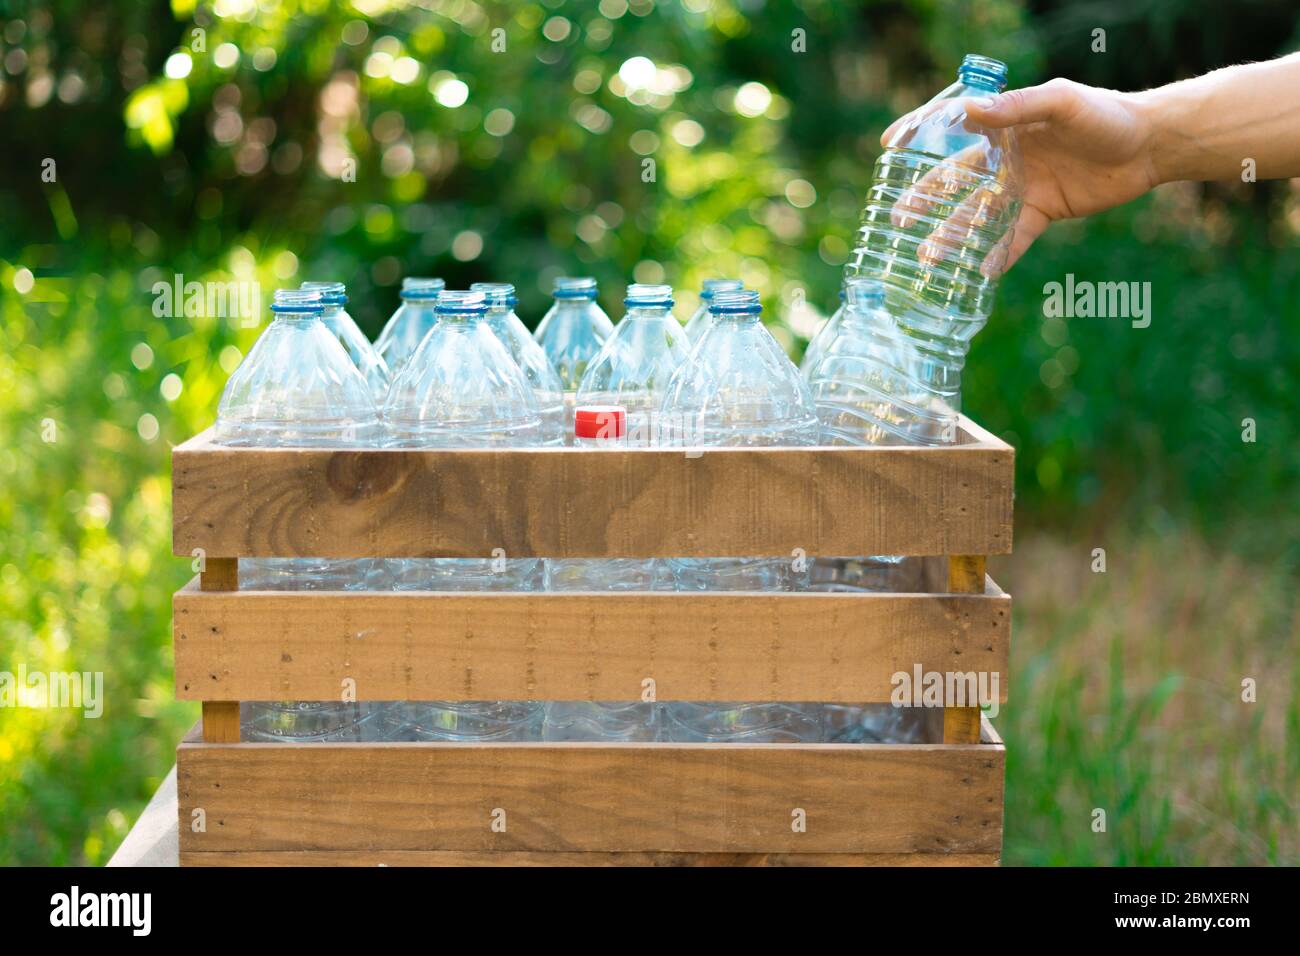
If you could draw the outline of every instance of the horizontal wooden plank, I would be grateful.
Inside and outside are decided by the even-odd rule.
[[[855,703],[889,701],[895,673],[922,671],[998,674],[998,701],[1006,701],[1011,598],[989,579],[984,594],[860,593],[635,593],[203,592],[192,582],[173,597],[177,698],[191,700],[335,700],[349,679],[359,700],[640,700],[649,679],[659,700],[800,700]]]
[[[474,744],[444,743],[333,744],[185,743],[177,749],[181,853],[317,851],[466,851],[648,853],[942,853],[992,855],[1000,854],[1005,750],[1000,744],[937,745],[735,744]]]
[[[508,557],[793,555],[942,554],[999,554],[1011,551],[1014,449],[964,420],[959,444],[941,447],[639,449],[353,450],[225,448],[211,443],[208,431],[173,450],[174,551],[187,557],[200,548],[209,558],[239,556],[399,557],[492,556],[498,548]]]
[[[997,866],[998,854],[912,853],[876,854],[840,853],[640,853],[487,851],[360,851],[187,852],[180,855],[180,865],[198,867],[341,867],[426,867],[501,866],[518,867],[571,866],[704,867],[978,867]]]

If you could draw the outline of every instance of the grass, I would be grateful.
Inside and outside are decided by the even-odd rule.
[[[1014,556],[995,563],[994,574],[1015,597],[1010,701],[996,722],[1008,746],[1005,863],[1024,865],[1247,865],[1300,863],[1300,614],[1287,571],[1241,561],[1190,532],[1167,530],[1106,541],[1106,572],[1092,572],[1094,542],[1038,537],[1019,543]],[[1243,679],[1256,681],[1257,701],[1243,702]],[[1094,809],[1105,810],[1105,832],[1094,832]]]

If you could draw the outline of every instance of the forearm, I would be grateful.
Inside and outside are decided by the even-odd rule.
[[[1272,61],[1231,67],[1161,88],[1132,95],[1151,123],[1150,157],[1152,166],[1161,182],[1184,180],[1221,180],[1241,177],[1245,160],[1253,160],[1256,179],[1300,177],[1300,53]]]

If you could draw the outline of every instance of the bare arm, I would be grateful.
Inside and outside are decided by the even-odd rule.
[[[1025,163],[1025,201],[1006,262],[1012,265],[1052,221],[1088,215],[1129,201],[1162,183],[1180,180],[1215,180],[1241,177],[1244,160],[1254,160],[1256,178],[1300,177],[1300,53],[1272,61],[1229,67],[1197,78],[1134,94],[1090,87],[1062,79],[969,103],[967,110],[972,120],[992,128],[1016,127]],[[881,140],[886,143],[895,127],[891,126]]]

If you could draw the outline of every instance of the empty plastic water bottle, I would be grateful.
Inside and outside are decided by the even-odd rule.
[[[523,372],[533,392],[542,421],[543,443],[547,445],[562,445],[567,443],[565,406],[563,385],[557,373],[541,347],[534,339],[515,312],[517,301],[514,285],[507,283],[474,283],[470,289],[485,294],[488,308],[486,322]]]
[[[553,305],[536,328],[535,337],[560,377],[565,393],[567,412],[565,426],[565,434],[572,436],[573,424],[572,412],[576,394],[590,363],[613,332],[613,325],[597,302],[597,281],[590,277],[560,277],[553,280]]]
[[[340,282],[323,281],[317,282],[302,282],[301,289],[320,292],[323,305],[322,322],[336,336],[351,360],[366,379],[377,405],[384,401],[390,382],[390,373],[387,365],[346,309],[347,298],[345,285]]]
[[[684,327],[689,342],[693,345],[698,342],[711,323],[709,305],[715,292],[740,291],[744,288],[742,280],[734,279],[713,278],[704,280],[699,297],[700,302],[695,312]]]
[[[757,291],[715,292],[709,307],[714,320],[695,347],[690,362],[678,369],[663,401],[663,419],[671,429],[671,443],[706,446],[814,445],[817,441],[817,420],[811,395],[795,367],[760,320],[761,306]],[[669,740],[818,741],[821,734],[820,705],[729,702],[678,703],[665,704],[664,733]],[[791,556],[671,558],[664,561],[678,590],[785,590],[805,586],[808,562],[793,543]]]
[[[627,312],[587,369],[578,390],[577,403],[582,406],[616,405],[625,408],[627,431],[625,444],[636,447],[652,445],[656,440],[659,408],[674,372],[688,359],[690,353],[683,329],[671,312],[673,303],[671,286],[633,283],[627,289],[624,301]]]
[[[896,444],[905,441],[903,429],[906,404],[910,391],[908,356],[912,354],[911,344],[887,310],[884,285],[874,279],[856,277],[846,280],[839,331],[816,362],[804,372],[815,401],[824,444],[845,445]]]
[[[663,704],[661,739],[677,742],[814,743],[823,741],[823,710],[821,704],[807,703],[679,702]]]
[[[375,344],[375,349],[388,366],[390,376],[394,377],[413,355],[436,320],[434,306],[439,294],[445,289],[445,281],[439,278],[424,278],[408,277],[403,280],[400,305],[383,328]]]
[[[541,739],[542,727],[545,715],[543,703],[532,701],[439,701],[435,702],[394,702],[383,711],[381,731],[375,739],[394,741],[517,742]]]
[[[936,710],[917,707],[897,707],[887,703],[868,704],[824,704],[824,740],[831,743],[892,744],[938,742],[932,740],[931,720]]]
[[[694,349],[690,362],[679,367],[664,397],[662,417],[666,439],[673,444],[691,446],[743,446],[816,445],[819,428],[812,396],[798,371],[760,320],[761,306],[757,291],[716,292],[710,306],[714,321]],[[781,557],[666,559],[678,588],[686,590],[785,590],[802,586],[807,571],[803,558],[794,555]]]
[[[539,409],[524,374],[486,322],[486,298],[482,292],[443,291],[435,305],[437,320],[415,353],[394,377],[383,413],[390,448],[468,448],[541,446],[542,426]],[[503,554],[492,557],[419,559],[399,562],[395,575],[397,589],[446,590],[533,590],[544,585],[542,558],[511,558]]]
[[[814,335],[807,347],[799,367],[801,372],[806,378],[809,370],[814,366],[827,345],[838,333],[844,308],[845,298],[845,293],[842,288],[839,293],[839,304],[836,310]]]
[[[885,287],[877,280],[860,277],[846,279],[839,331],[813,366],[804,373],[815,401],[821,429],[821,443],[831,445],[905,444],[913,384],[909,376],[916,363],[909,358],[916,353],[909,337],[900,330],[886,307]],[[901,565],[903,557],[882,555],[856,559],[856,563],[881,571],[893,580],[899,578],[898,572],[888,573],[891,567]],[[812,575],[815,580],[827,576],[827,567],[843,560],[818,556]]]
[[[378,412],[366,382],[332,332],[320,321],[324,306],[320,293],[311,290],[285,289],[275,291],[272,308],[273,319],[228,380],[219,403],[214,441],[225,445],[279,447],[340,447],[375,444],[380,434]]]
[[[547,741],[653,741],[658,738],[659,710],[654,703],[640,702],[602,702],[572,701],[568,702],[549,702],[546,707],[542,736]]]
[[[857,244],[845,274],[878,279],[884,286],[888,309],[909,344],[907,392],[896,405],[894,429],[906,442],[940,444],[955,442],[962,366],[972,337],[986,324],[1022,200],[1023,174],[1019,148],[1013,131],[985,129],[966,116],[965,105],[969,99],[994,95],[1005,88],[1007,69],[1000,61],[969,54],[960,67],[957,81],[903,121],[878,160]]]
[[[673,371],[690,356],[683,330],[672,314],[672,291],[668,285],[630,284],[625,295],[626,314],[588,366],[576,397],[577,407],[591,410],[574,439],[579,446],[645,447],[654,443],[658,408]],[[659,563],[653,558],[558,559],[551,563],[552,588],[563,590],[647,590],[653,587]],[[612,407],[618,408],[616,431],[612,436],[595,416]]]
[[[658,563],[652,559],[632,558],[553,558],[548,561],[550,590],[561,591],[649,590],[655,588]],[[597,406],[579,405],[575,411],[575,442],[579,447],[612,449],[625,448],[627,422],[626,411],[622,406]]]
[[[333,333],[320,321],[324,306],[320,293],[313,290],[276,290],[271,309],[274,318],[228,381],[218,407],[215,442],[237,446],[278,447],[351,447],[377,443],[380,419],[367,383]],[[240,559],[241,589],[314,589],[341,590],[366,588],[376,570],[376,561],[316,558]],[[370,711],[340,702],[284,702],[250,707],[250,728],[278,739],[345,739]]]
[[[241,705],[241,739],[262,742],[357,742],[375,739],[383,719],[386,705],[366,702],[351,702],[347,703],[278,701],[274,702],[251,702]]]
[[[486,295],[477,291],[444,291],[436,301],[437,320],[411,358],[395,376],[383,412],[390,448],[465,448],[526,447],[542,445],[542,423],[533,392],[520,368],[486,322]],[[542,704],[529,701],[424,701],[395,704],[386,711],[387,740],[406,733],[417,739],[456,740],[534,740],[541,731]],[[473,591],[495,590],[540,591],[545,585],[544,561],[537,558],[510,558],[503,553],[491,558],[405,559],[395,563],[394,576],[397,589]]]

